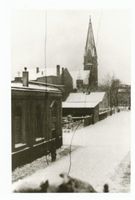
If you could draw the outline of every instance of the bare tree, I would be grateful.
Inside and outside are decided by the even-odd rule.
[[[116,106],[118,106],[118,90],[120,86],[120,82],[121,83],[119,79],[114,79],[116,78],[112,79],[111,83],[110,92],[110,105],[111,107]]]
[[[110,107],[117,106],[118,106],[118,89],[120,85],[120,83],[121,83],[119,79],[114,76],[116,75],[111,76],[110,74],[107,74],[100,85],[99,84],[98,90],[101,91],[106,91],[108,96],[108,99]]]

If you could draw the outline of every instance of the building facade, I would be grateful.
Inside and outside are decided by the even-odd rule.
[[[102,111],[108,108],[108,101],[106,97],[106,93],[104,92],[91,92],[90,94],[82,93],[70,93],[70,94],[66,101],[62,103],[62,109],[64,118],[65,117],[69,115],[70,115],[73,117],[81,117],[92,116],[92,122],[93,124],[99,121],[99,115],[100,111]]]
[[[12,83],[11,93],[12,95],[12,167],[13,169],[18,166],[24,164],[33,160],[43,155],[50,153],[58,148],[62,145],[62,129],[61,125],[62,111],[62,97],[61,93],[59,89],[48,86],[42,85],[38,85],[37,83],[33,83],[28,82],[28,85],[20,83]]]

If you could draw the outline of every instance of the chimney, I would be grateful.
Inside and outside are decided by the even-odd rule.
[[[65,82],[64,71],[65,69],[62,67],[61,80],[61,84],[65,85],[64,84]]]
[[[39,73],[39,67],[36,67],[36,73]]]
[[[64,70],[65,70],[62,66],[62,74],[64,74]]]
[[[23,86],[28,87],[29,78],[29,74],[26,67],[25,66],[22,77]]]
[[[57,65],[56,68],[56,74],[58,78],[60,75],[60,65]]]

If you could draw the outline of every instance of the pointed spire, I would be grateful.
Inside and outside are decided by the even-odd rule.
[[[92,26],[91,19],[91,15],[89,19],[89,24],[88,28],[87,37],[85,49],[84,62],[84,70],[88,70],[90,69],[92,64],[93,58],[96,58],[97,56],[94,37]]]
[[[93,91],[97,89],[98,85],[98,70],[97,65],[98,67],[97,59],[97,55],[95,43],[93,31],[91,19],[91,15],[89,19],[89,24],[88,29],[86,42],[84,58],[84,70],[89,70],[90,72],[89,76],[89,80],[88,89],[91,91]]]
[[[91,24],[91,14],[89,17],[89,24]]]

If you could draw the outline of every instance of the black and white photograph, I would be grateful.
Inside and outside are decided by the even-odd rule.
[[[11,96],[12,116],[12,179],[14,192],[117,192],[121,192],[125,193],[130,192],[130,177],[131,173],[130,146],[130,113],[131,107],[130,60],[130,43],[129,14],[127,10],[110,10],[106,11],[102,10],[98,11],[94,10],[73,10],[69,11],[65,10],[50,11],[44,10],[34,10],[26,11],[23,10],[13,13],[11,37],[12,41],[11,51],[12,67]]]
[[[43,198],[47,198],[46,193],[52,194],[59,193],[59,195],[73,193],[87,194],[90,199],[90,193],[111,194],[120,194],[127,195],[132,193],[132,168],[132,155],[133,151],[132,146],[132,103],[131,91],[132,87],[131,60],[132,43],[131,22],[131,14],[130,9],[114,8],[94,8],[89,6],[86,8],[59,8],[55,9],[47,7],[25,9],[25,7],[18,9],[12,9],[10,13],[10,61],[9,94],[9,104],[11,111],[6,114],[10,115],[6,126],[10,127],[9,140],[10,151],[7,148],[10,164],[11,188],[10,193],[13,195],[25,193],[42,193]]]

